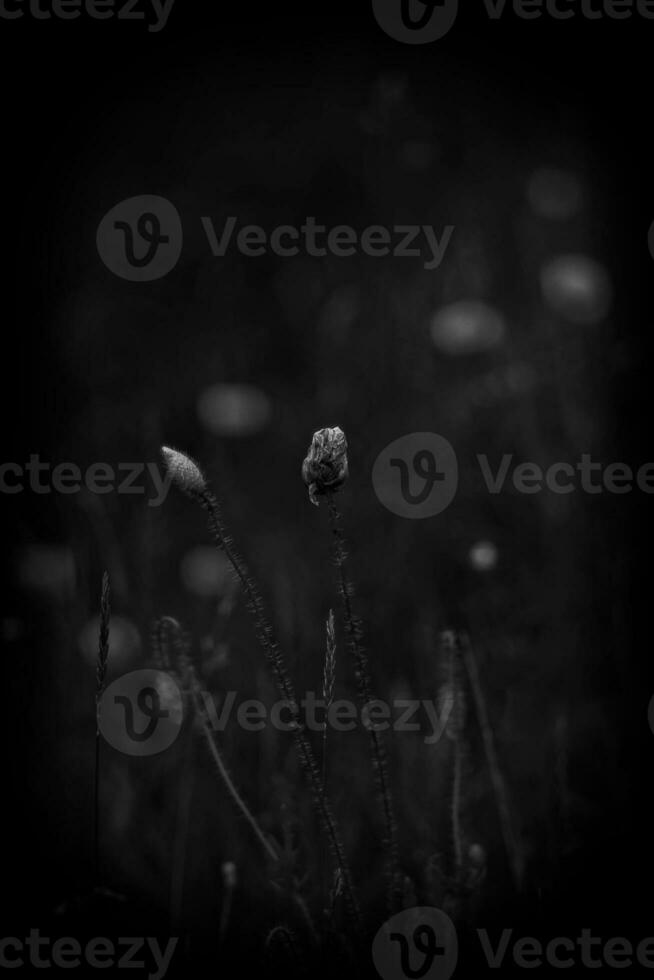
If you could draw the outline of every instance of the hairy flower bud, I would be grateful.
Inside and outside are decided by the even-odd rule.
[[[187,493],[203,493],[207,488],[206,480],[198,466],[190,457],[183,453],[165,446],[160,449],[170,478],[180,489]]]
[[[348,477],[347,442],[344,432],[338,427],[320,429],[314,433],[307,455],[302,466],[302,477],[309,490],[309,498],[317,507],[319,503],[317,497],[340,488]]]

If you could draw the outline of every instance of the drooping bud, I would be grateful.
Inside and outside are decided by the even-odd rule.
[[[318,496],[337,490],[343,485],[348,476],[347,442],[344,432],[338,427],[320,429],[314,433],[307,455],[302,466],[302,477],[309,490],[309,498],[314,505],[319,506]]]
[[[190,457],[183,453],[165,446],[161,450],[168,474],[173,482],[186,493],[204,493],[207,489],[206,480],[198,466]]]

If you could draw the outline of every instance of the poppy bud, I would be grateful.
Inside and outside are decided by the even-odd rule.
[[[309,490],[309,498],[317,507],[319,503],[317,497],[338,489],[343,485],[348,476],[347,441],[344,432],[338,427],[320,429],[314,433],[307,455],[302,466],[302,477]]]

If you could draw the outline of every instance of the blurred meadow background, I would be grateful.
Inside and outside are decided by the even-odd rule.
[[[42,288],[36,384],[28,384],[21,434],[9,433],[11,458],[23,463],[33,451],[49,462],[158,462],[161,443],[181,448],[200,462],[223,506],[227,524],[259,584],[298,691],[321,691],[327,615],[333,607],[337,624],[336,697],[353,697],[354,675],[335,589],[326,508],[312,508],[299,471],[314,429],[341,425],[349,442],[350,479],[338,497],[375,692],[383,698],[441,698],[447,674],[441,633],[452,628],[469,634],[508,795],[523,879],[512,876],[475,704],[464,676],[465,722],[459,735],[426,746],[422,733],[395,733],[388,741],[406,904],[447,906],[465,927],[572,928],[573,922],[628,935],[645,912],[630,890],[635,867],[651,868],[651,845],[642,834],[641,742],[647,737],[648,668],[635,642],[632,618],[634,496],[487,493],[475,455],[535,462],[643,462],[620,421],[639,357],[627,324],[635,317],[624,258],[616,243],[615,173],[582,98],[530,100],[498,72],[418,59],[355,56],[348,52],[272,72],[270,61],[236,71],[232,60],[179,58],[166,78],[141,76],[130,61],[121,78],[98,81],[102,113],[65,120],[43,159],[57,174],[29,291]],[[227,692],[272,703],[277,697],[237,586],[209,536],[202,512],[173,487],[161,507],[147,507],[147,495],[18,495],[2,501],[12,523],[7,557],[12,575],[2,620],[12,745],[5,767],[7,802],[23,844],[8,856],[7,922],[35,926],[63,908],[61,935],[126,916],[132,936],[152,929],[184,937],[189,958],[223,947],[248,962],[269,963],[265,939],[280,922],[304,930],[220,781],[201,737],[190,722],[161,756],[132,759],[101,745],[101,882],[126,902],[115,911],[74,900],[91,892],[95,667],[102,572],[111,576],[112,612],[108,680],[153,663],[150,636],[155,618],[173,615],[188,633],[197,674],[219,704]],[[321,923],[331,884],[306,785],[288,734],[247,733],[232,724],[218,737],[224,758],[266,833],[288,848],[309,909]],[[325,225],[452,224],[455,230],[441,267],[427,272],[420,258],[246,257],[233,248],[214,258],[199,220],[208,214],[219,229],[229,215],[267,228],[302,224],[309,214]],[[365,733],[329,733],[327,779],[371,935],[384,919],[383,850]],[[127,283],[109,273],[95,250],[95,228],[114,203],[141,193],[161,194],[177,206],[184,229],[184,249],[176,270],[155,284]],[[459,492],[446,512],[425,521],[404,520],[383,509],[372,488],[371,467],[388,442],[416,431],[434,431],[448,438],[459,456]],[[462,758],[460,817],[468,892],[452,898],[452,796],[454,755]],[[38,186],[26,207],[24,249],[35,246],[32,220],[46,191]]]

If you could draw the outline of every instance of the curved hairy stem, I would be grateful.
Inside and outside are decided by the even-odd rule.
[[[324,791],[321,775],[310,743],[300,720],[298,703],[292,683],[288,675],[282,654],[266,616],[261,596],[243,561],[234,548],[233,541],[225,529],[219,504],[213,493],[207,488],[189,491],[189,495],[196,499],[207,512],[210,530],[217,544],[229,561],[242,587],[247,606],[253,618],[255,634],[269,664],[279,691],[287,703],[294,722],[292,730],[301,767],[308,779],[312,794],[312,801],[327,839],[336,866],[342,873],[344,885],[343,893],[348,910],[358,931],[361,927],[361,914],[343,844],[330,803]]]

